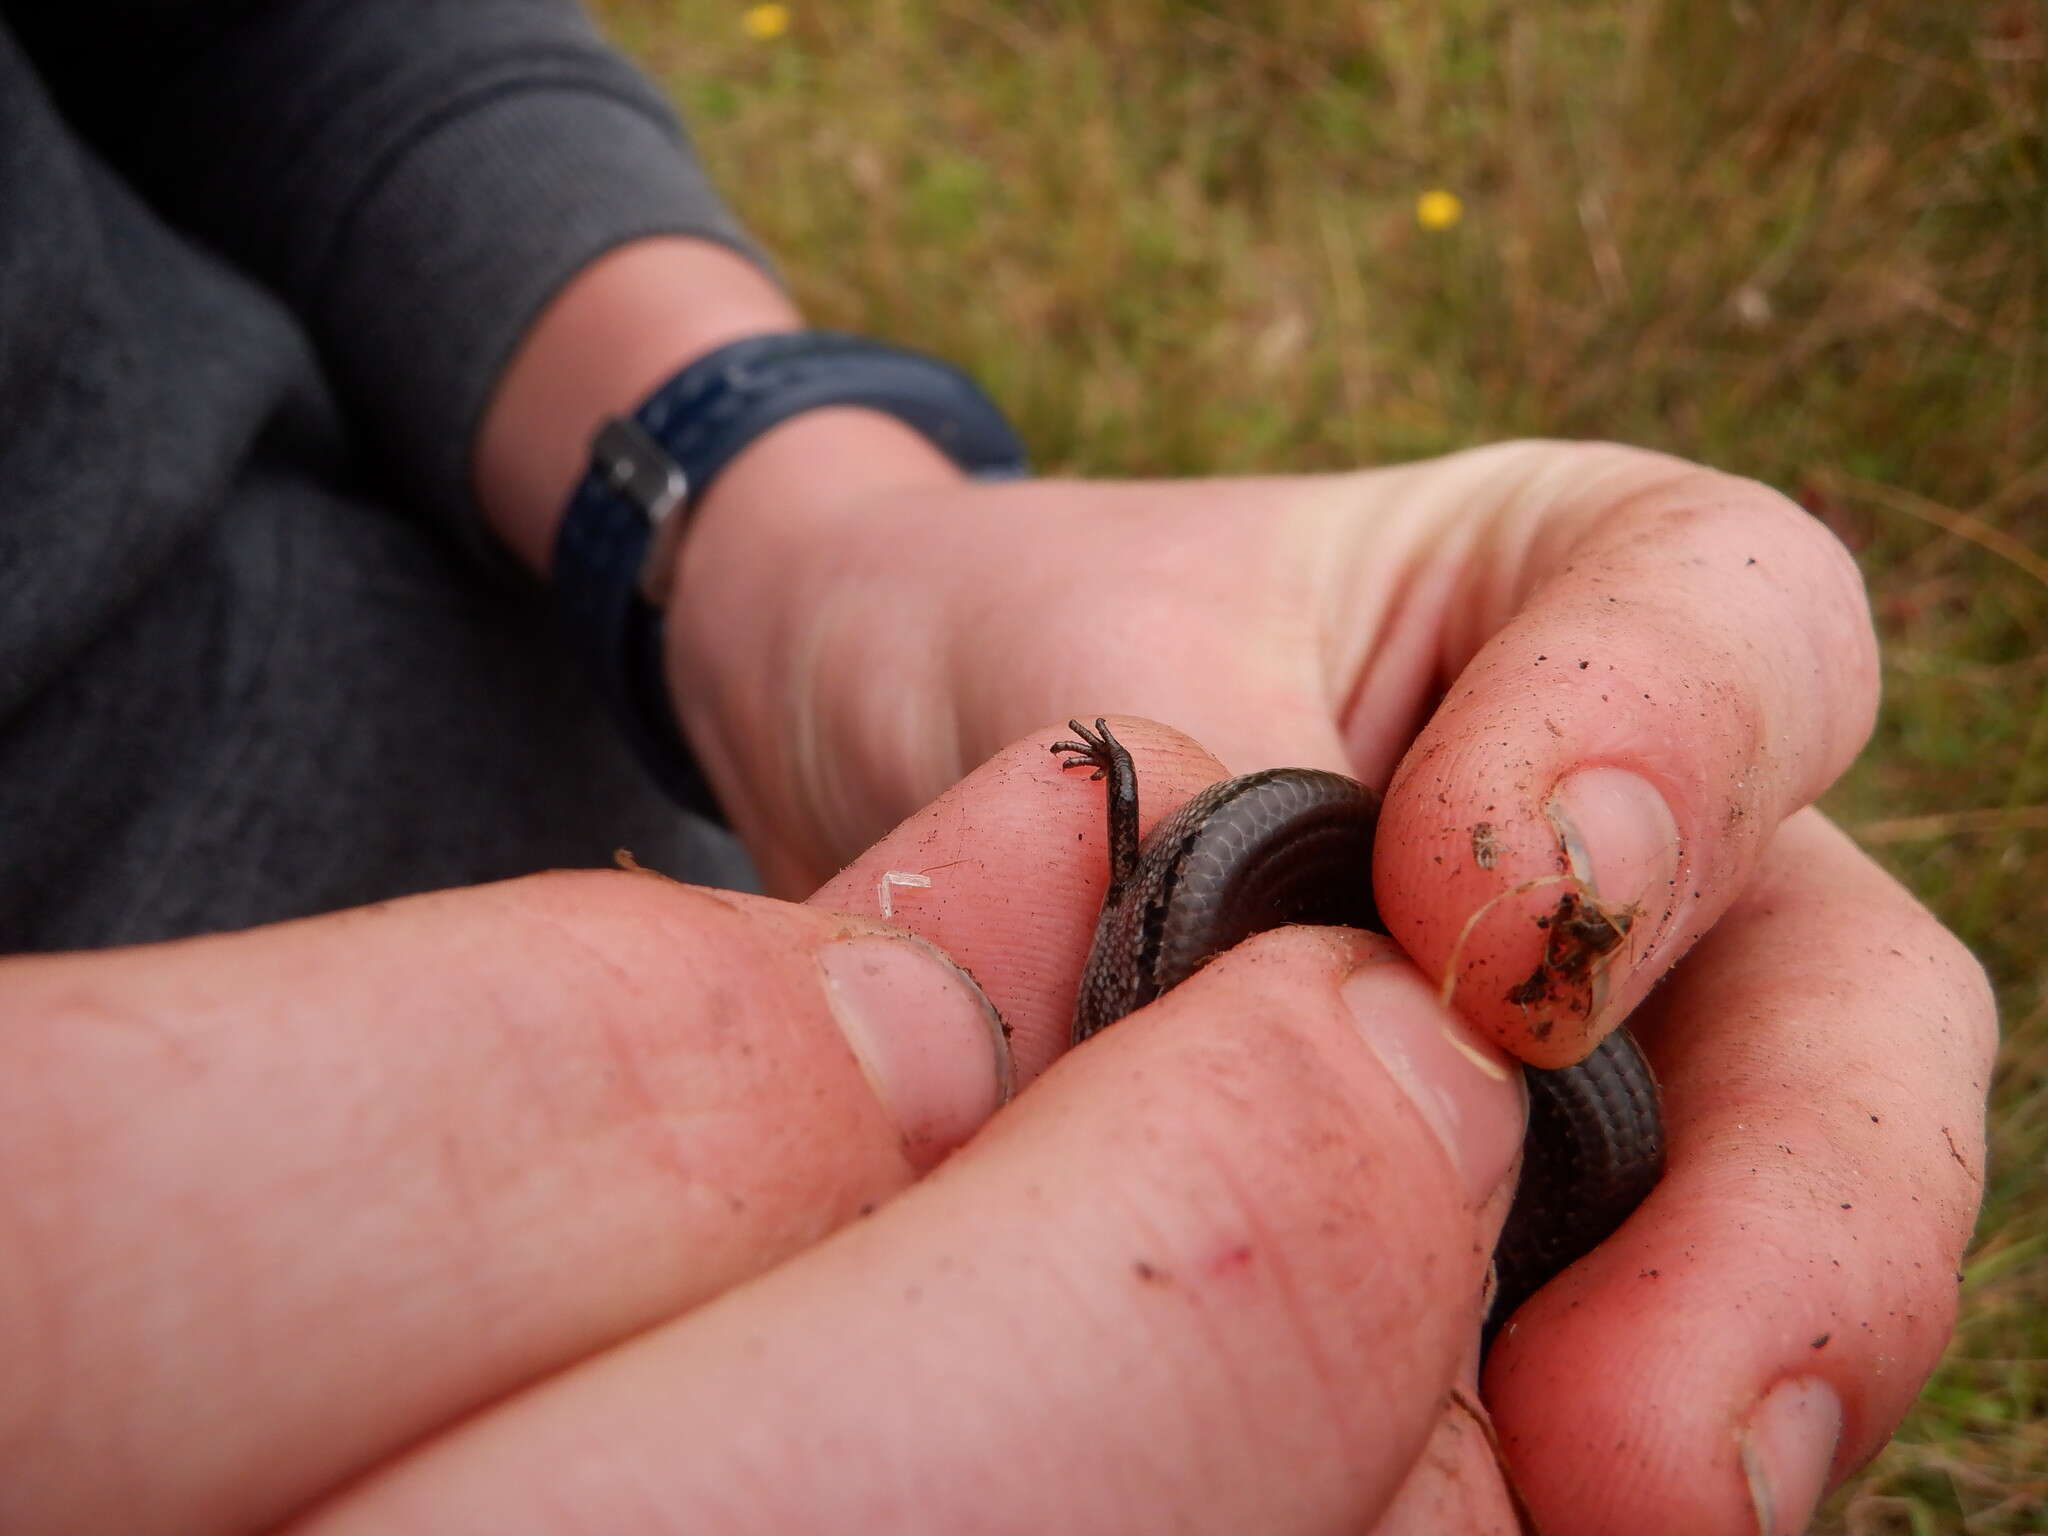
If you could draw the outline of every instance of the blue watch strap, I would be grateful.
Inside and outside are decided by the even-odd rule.
[[[666,792],[685,808],[722,821],[722,813],[677,724],[666,685],[661,606],[688,517],[716,476],[754,439],[795,415],[827,406],[859,406],[889,414],[929,439],[965,471],[981,479],[1015,478],[1029,473],[1025,449],[996,406],[965,373],[935,358],[848,335],[821,331],[748,337],[721,347],[686,367],[653,394],[632,417],[607,421],[594,440],[591,464],[565,515],[555,546],[552,580],[568,641],[597,683],[643,763]]]

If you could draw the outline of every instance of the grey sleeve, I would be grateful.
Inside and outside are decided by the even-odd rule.
[[[463,532],[475,524],[469,465],[477,426],[495,380],[533,317],[569,276],[613,246],[647,234],[682,233],[717,240],[760,260],[707,181],[680,125],[654,86],[600,38],[575,0],[222,0],[217,3],[73,4],[11,13],[65,107],[111,162],[171,219],[273,287],[303,319],[347,410],[398,490]]]

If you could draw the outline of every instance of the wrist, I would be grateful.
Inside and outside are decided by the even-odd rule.
[[[958,519],[965,474],[928,439],[892,417],[858,407],[807,411],[754,440],[712,484],[681,543],[665,621],[668,679],[683,732],[732,821],[759,858],[770,889],[802,892],[885,825],[866,812],[890,783],[902,785],[900,749],[932,718],[948,649],[941,639],[952,605],[934,570],[943,566],[941,529]],[[822,864],[808,857],[784,869],[787,850],[836,850]]]
[[[884,344],[829,332],[752,333],[700,355],[604,426],[559,529],[551,574],[568,634],[651,772],[682,805],[709,808],[718,800],[749,799],[759,777],[748,770],[747,736],[774,744],[790,735],[815,735],[810,718],[776,712],[789,617],[811,611],[791,597],[798,561],[777,555],[779,546],[814,555],[825,529],[853,526],[837,509],[928,487],[954,487],[966,472],[1007,478],[1023,471],[1023,450],[993,404],[957,368]],[[741,685],[722,690],[769,724],[766,732],[727,731],[728,753],[691,752],[716,727],[733,723],[717,686],[737,677]],[[675,718],[682,700],[691,704],[682,737]],[[704,646],[670,643],[680,634],[704,636]],[[735,586],[750,600],[729,601]]]
[[[958,653],[959,610],[971,604],[974,586],[954,584],[952,540],[929,535],[970,511],[985,488],[907,479],[861,498],[786,505],[762,529],[735,516],[694,531],[682,554],[682,578],[665,625],[667,672],[679,722],[732,824],[755,854],[771,893],[801,895],[962,771],[950,679]]]
[[[801,329],[801,316],[783,292],[754,264],[730,249],[694,238],[656,237],[620,246],[585,267],[542,311],[508,364],[485,411],[476,439],[474,483],[483,512],[495,533],[530,569],[546,574],[566,504],[589,461],[591,439],[604,418],[629,412],[656,387],[691,361],[741,336]]]
[[[688,695],[709,673],[776,654],[775,639],[860,579],[880,530],[874,510],[916,503],[921,493],[960,486],[968,477],[923,435],[890,416],[856,406],[813,410],[782,423],[748,445],[708,488],[676,552],[665,617],[672,633],[701,636],[716,643],[686,648],[685,666],[671,671],[678,690]]]

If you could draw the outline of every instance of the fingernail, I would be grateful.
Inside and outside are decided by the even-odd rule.
[[[1626,770],[1606,766],[1583,769],[1558,782],[1547,808],[1575,875],[1603,902],[1617,905],[1660,898],[1677,875],[1679,844],[1677,824],[1662,796],[1644,779]]]
[[[1741,1462],[1749,1489],[1759,1536],[1797,1536],[1806,1530],[1825,1489],[1839,1438],[1842,1416],[1840,1401],[1828,1383],[1808,1376],[1782,1380],[1762,1398],[1749,1416],[1741,1435]]]
[[[1446,1013],[1419,978],[1412,983],[1374,965],[1346,980],[1341,993],[1363,1037],[1437,1138],[1476,1203],[1484,1200],[1504,1181],[1519,1155],[1526,1119],[1526,1093],[1519,1064]]]
[[[1015,1076],[1007,1037],[999,1014],[973,979],[935,948],[917,940],[866,935],[834,941],[818,953],[829,1006],[873,1090],[900,1127],[912,1162],[921,1169],[931,1167],[970,1136],[1011,1094]]]
[[[1674,888],[1679,873],[1680,847],[1677,825],[1665,800],[1646,780],[1626,770],[1604,766],[1580,770],[1557,783],[1546,808],[1574,876],[1629,945],[1628,954],[1637,963],[1646,956],[1676,905]],[[1593,967],[1585,979],[1591,990],[1579,1011],[1597,1023],[1607,1006],[1606,965]]]

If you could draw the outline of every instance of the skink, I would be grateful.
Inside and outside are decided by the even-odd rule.
[[[1168,991],[1216,955],[1257,933],[1289,923],[1333,924],[1381,931],[1369,877],[1379,798],[1371,789],[1339,774],[1304,768],[1272,769],[1227,780],[1201,791],[1139,842],[1137,774],[1127,751],[1099,717],[1092,730],[1070,721],[1076,739],[1051,744],[1066,768],[1090,767],[1106,785],[1110,879],[1078,997],[1072,1035],[1077,1043]],[[1585,1061],[1556,1071],[1524,1067],[1531,1106],[1519,1186],[1495,1252],[1496,1287],[1484,1328],[1487,1341],[1529,1296],[1615,1231],[1662,1176],[1664,1138],[1657,1084],[1627,1029],[1616,1029]]]

